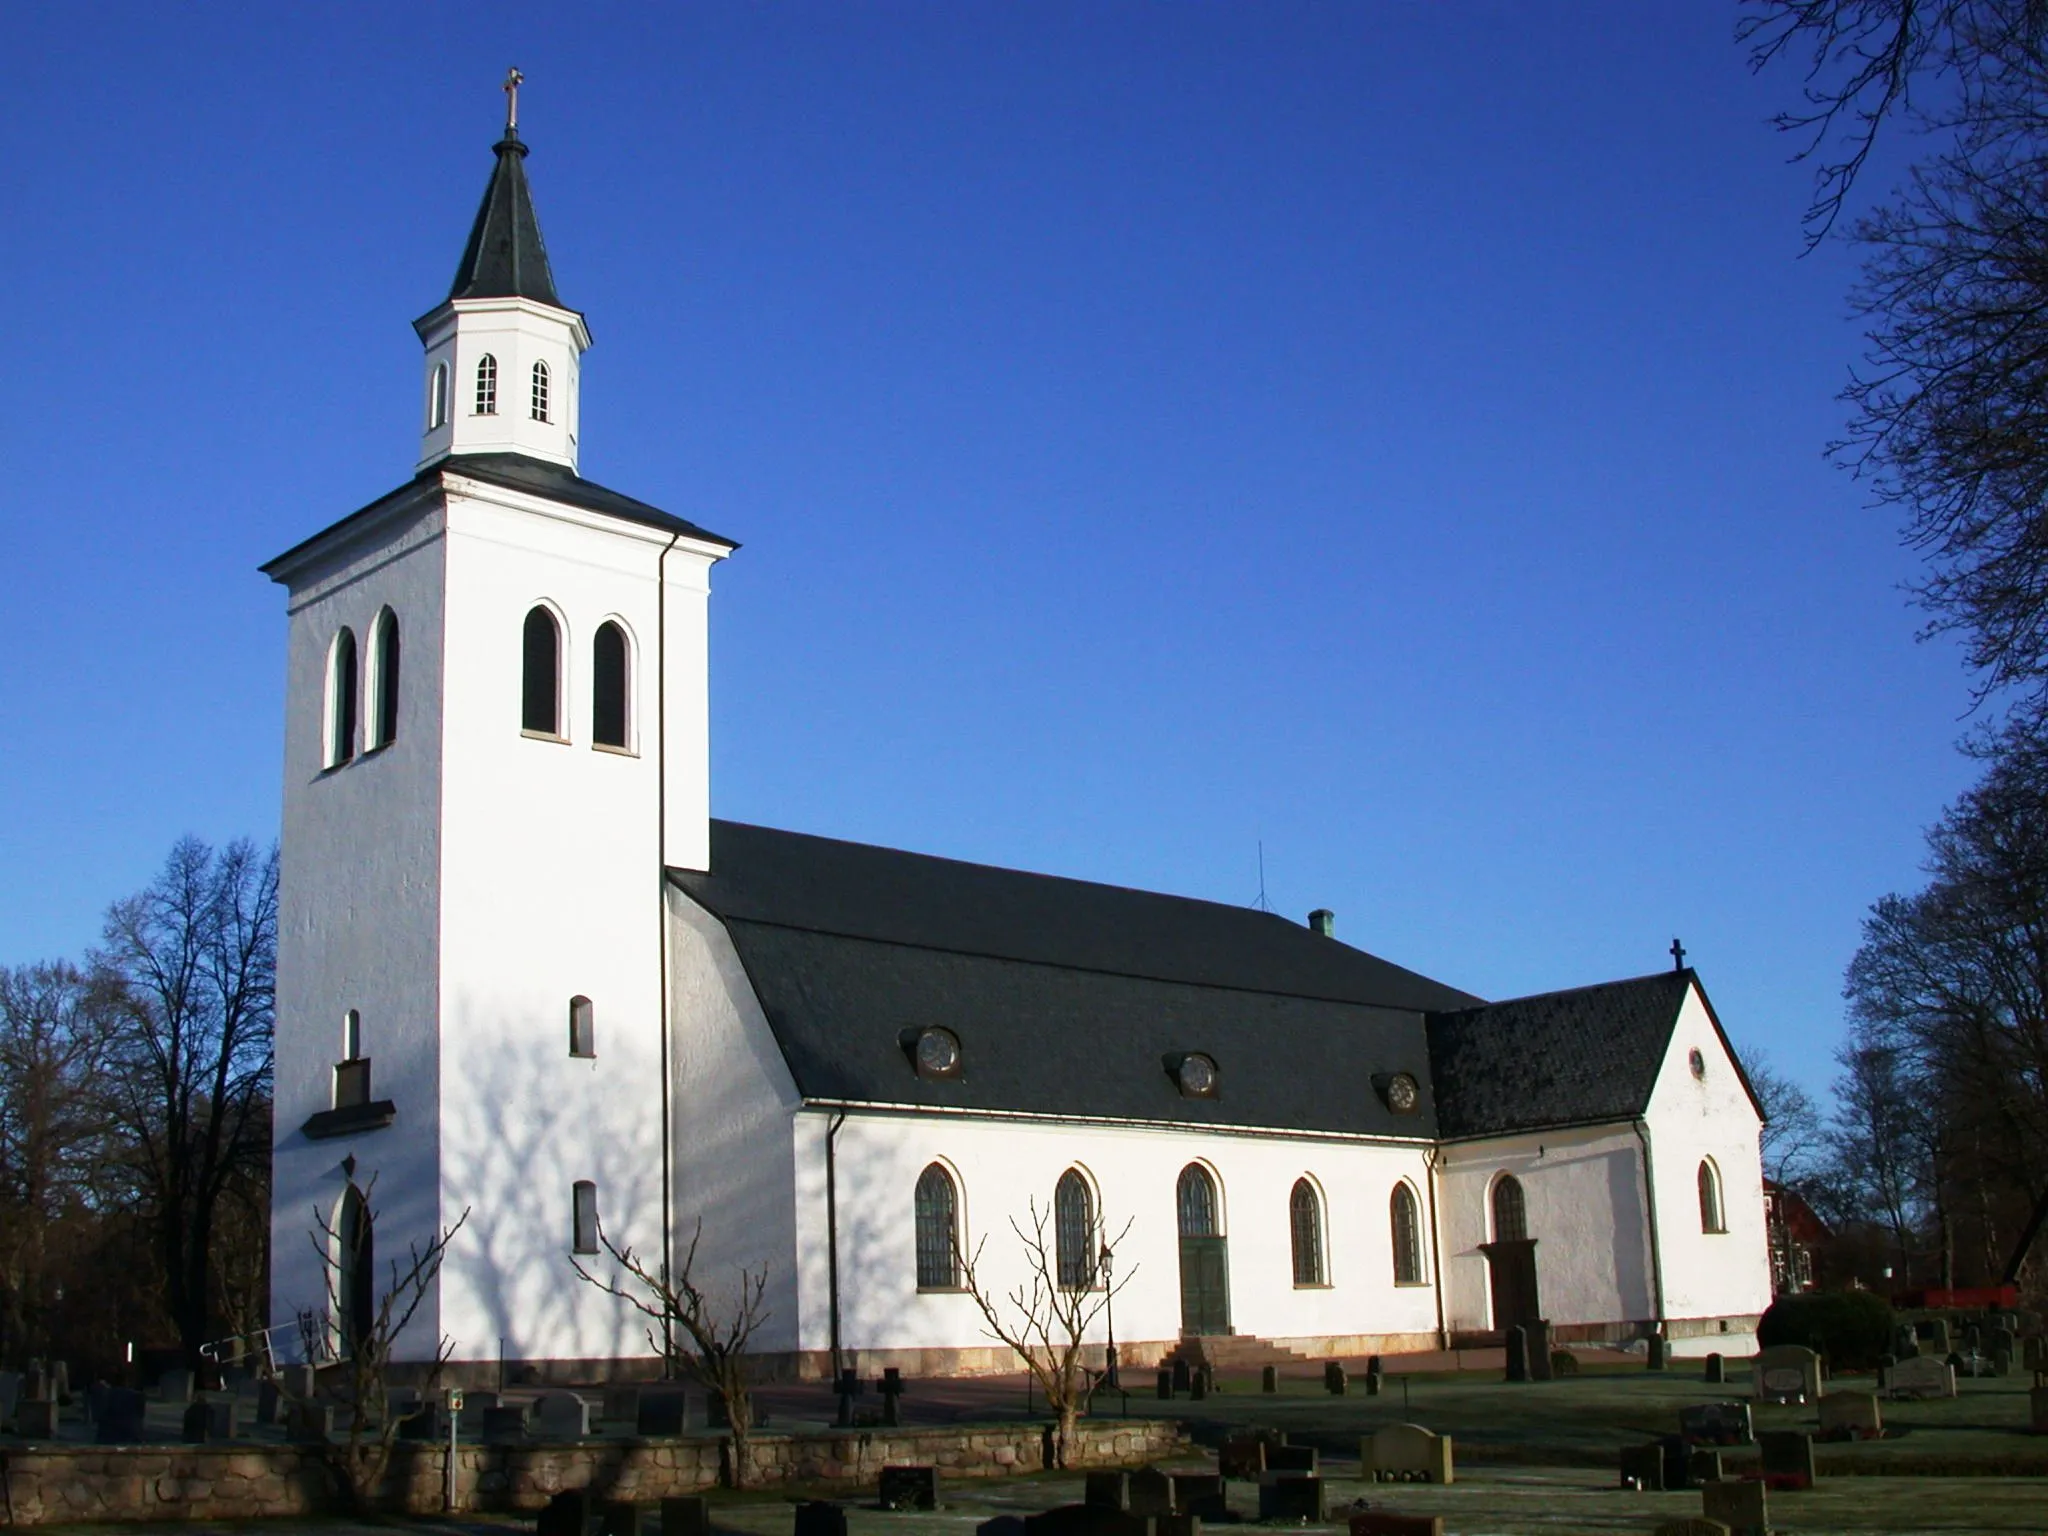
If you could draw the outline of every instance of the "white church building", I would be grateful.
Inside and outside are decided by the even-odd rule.
[[[1136,1366],[1194,1340],[1247,1336],[1309,1355],[1427,1350],[1542,1317],[1563,1341],[1666,1336],[1676,1354],[1748,1349],[1770,1292],[1755,1096],[1696,975],[1687,969],[1492,1004],[1343,943],[1325,912],[1300,925],[1272,913],[714,820],[708,779],[707,634],[711,575],[733,541],[580,476],[579,375],[592,332],[555,292],[515,126],[508,126],[450,294],[422,318],[421,441],[414,477],[266,564],[288,593],[289,637],[276,1043],[272,1322],[328,1307],[314,1210],[340,1230],[340,1329],[356,1327],[393,1258],[468,1214],[399,1354],[421,1360],[445,1337],[462,1378],[495,1377],[501,1359],[553,1380],[651,1374],[656,1363],[640,1320],[571,1267],[606,1268],[595,1230],[648,1258],[698,1242],[696,1277],[715,1291],[765,1267],[770,1317],[756,1344],[771,1370],[822,1376],[834,1362],[928,1375],[1013,1368],[958,1282],[957,1246],[1003,1291],[1025,1272],[1012,1223],[1045,1211],[1066,1286],[1121,1281],[1098,1332]]]

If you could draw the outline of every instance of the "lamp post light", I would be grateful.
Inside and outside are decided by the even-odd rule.
[[[1114,1287],[1112,1279],[1113,1251],[1105,1240],[1101,1246],[1099,1254],[1099,1268],[1105,1290],[1105,1312],[1108,1342],[1106,1350],[1104,1382],[1112,1390],[1120,1390],[1118,1354],[1114,1339],[1113,1302]]]

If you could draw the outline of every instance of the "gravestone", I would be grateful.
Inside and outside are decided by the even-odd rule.
[[[1324,1382],[1326,1391],[1332,1395],[1345,1395],[1348,1390],[1348,1378],[1345,1368],[1339,1361],[1332,1360],[1325,1363]]]
[[[1211,1375],[1208,1367],[1204,1366],[1192,1371],[1188,1392],[1189,1401],[1198,1401],[1205,1400],[1209,1394],[1211,1383]]]
[[[795,1508],[793,1536],[847,1536],[846,1511],[842,1505],[831,1501],[815,1500],[798,1503]]]
[[[72,1392],[68,1369],[68,1363],[64,1361],[54,1361],[50,1367],[50,1397],[61,1404],[69,1404],[72,1398]]]
[[[235,1439],[234,1401],[209,1399],[195,1402],[187,1406],[182,1417],[182,1439],[189,1444],[204,1444]]]
[[[313,1396],[317,1385],[315,1368],[309,1365],[287,1365],[279,1373],[281,1386],[286,1396],[303,1400]]]
[[[1026,1517],[1022,1523],[1027,1536],[1155,1536],[1157,1522],[1153,1518],[1138,1516],[1127,1512],[1078,1504],[1070,1504],[1052,1508]]]
[[[587,1437],[590,1432],[589,1405],[583,1398],[572,1392],[547,1392],[538,1399],[532,1416],[531,1427],[534,1438],[547,1443],[573,1442]]]
[[[165,1370],[158,1379],[158,1399],[170,1404],[184,1405],[192,1402],[194,1386],[193,1374],[189,1369],[174,1368]]]
[[[20,1373],[0,1370],[0,1427],[4,1427],[13,1418],[16,1406],[21,1398],[22,1379]]]
[[[1548,1381],[1552,1379],[1553,1330],[1547,1320],[1537,1320],[1524,1325],[1529,1379],[1537,1381]]]
[[[1723,1476],[1722,1453],[1716,1448],[1694,1447],[1688,1453],[1688,1481],[1695,1486],[1718,1480]]]
[[[1442,1517],[1415,1515],[1375,1509],[1354,1512],[1349,1519],[1349,1536],[1445,1536]]]
[[[1919,1319],[1914,1325],[1915,1338],[1922,1347],[1922,1352],[1943,1356],[1949,1355],[1952,1348],[1947,1320],[1942,1318]]]
[[[1276,1366],[1269,1364],[1262,1367],[1261,1374],[1261,1391],[1270,1394],[1278,1392],[1278,1374]]]
[[[448,1431],[447,1416],[440,1403],[425,1403],[399,1420],[399,1433],[401,1440],[437,1444],[446,1440]]]
[[[58,1436],[59,1405],[53,1398],[21,1399],[16,1406],[14,1418],[16,1434],[24,1440],[55,1440]]]
[[[1810,1488],[1814,1479],[1814,1463],[1811,1434],[1801,1431],[1765,1431],[1758,1436],[1763,1480],[1774,1489],[1793,1491]]]
[[[1186,1394],[1191,1388],[1191,1374],[1189,1364],[1186,1358],[1177,1356],[1171,1364],[1171,1389],[1174,1394]]]
[[[1704,1518],[1724,1525],[1733,1536],[1769,1536],[1768,1505],[1765,1483],[1752,1480],[1724,1480],[1704,1485],[1701,1491]]]
[[[1879,1401],[1875,1393],[1836,1391],[1822,1397],[1818,1404],[1820,1438],[1827,1440],[1863,1440],[1881,1438],[1883,1431]]]
[[[1093,1507],[1126,1510],[1129,1504],[1128,1475],[1125,1471],[1088,1471],[1085,1482],[1084,1503]]]
[[[520,1406],[507,1405],[485,1408],[481,1417],[480,1437],[485,1444],[499,1445],[524,1443],[527,1437],[526,1410]]]
[[[2033,1372],[2048,1371],[2048,1336],[2027,1336],[2022,1342],[2022,1352],[2023,1364],[2026,1369]]]
[[[1689,1444],[1720,1445],[1748,1444],[1754,1436],[1750,1404],[1738,1401],[1723,1401],[1680,1408],[1678,1417],[1679,1433]]]
[[[2048,1434],[2048,1385],[2038,1385],[2031,1388],[2029,1395],[2031,1431],[2038,1434]]]
[[[1725,1357],[1717,1352],[1711,1352],[1705,1358],[1703,1379],[1706,1384],[1725,1384],[1726,1380]]]
[[[1172,1480],[1168,1474],[1152,1468],[1134,1470],[1128,1477],[1125,1510],[1132,1515],[1149,1517],[1170,1514],[1174,1509]]]
[[[1174,1394],[1173,1385],[1174,1373],[1169,1367],[1160,1367],[1157,1373],[1156,1391],[1159,1400],[1171,1400]]]
[[[1665,1522],[1656,1527],[1653,1536],[1731,1536],[1730,1528],[1721,1522],[1699,1517],[1688,1517]]]
[[[1372,1369],[1367,1372],[1364,1379],[1366,1395],[1370,1397],[1376,1397],[1381,1394],[1384,1378],[1382,1372],[1376,1369]]]
[[[571,1489],[557,1492],[539,1513],[536,1520],[536,1536],[592,1536],[594,1508],[588,1489]]]
[[[1619,1472],[1620,1486],[1634,1491],[1661,1492],[1664,1488],[1665,1457],[1661,1441],[1625,1447],[1619,1451]]]
[[[612,1385],[604,1388],[600,1402],[600,1420],[607,1423],[637,1425],[641,1388],[635,1385]]]
[[[1752,1362],[1757,1400],[1780,1403],[1802,1403],[1818,1399],[1820,1392],[1819,1356],[1812,1350],[1798,1345],[1778,1345],[1760,1350]]]
[[[910,1510],[933,1511],[939,1507],[937,1469],[929,1465],[885,1465],[880,1472],[878,1486],[878,1503],[883,1510]]]
[[[1920,1353],[1919,1342],[1915,1328],[1909,1323],[1900,1323],[1894,1326],[1892,1352],[1897,1359],[1909,1358]]]
[[[313,1402],[298,1402],[291,1405],[287,1426],[287,1438],[295,1442],[303,1443],[323,1441],[331,1437],[334,1427],[334,1408],[332,1404]]]
[[[1525,1329],[1517,1324],[1506,1331],[1505,1379],[1509,1384],[1529,1381],[1529,1362],[1528,1339]]]
[[[1922,1355],[1900,1361],[1882,1376],[1881,1388],[1894,1398],[1954,1398],[1957,1394],[1955,1372],[1945,1359],[1931,1355]]]
[[[1581,1370],[1579,1358],[1569,1350],[1557,1349],[1550,1353],[1551,1378],[1577,1378]]]
[[[1689,1447],[1680,1435],[1668,1435],[1660,1438],[1658,1444],[1663,1454],[1663,1482],[1666,1490],[1682,1490],[1691,1486]]]
[[[888,1427],[896,1427],[901,1425],[901,1400],[906,1390],[906,1385],[902,1377],[900,1367],[885,1367],[881,1380],[877,1385],[882,1401],[882,1424]],[[722,1396],[719,1402],[720,1413],[724,1411]]]
[[[1190,1515],[1198,1519],[1222,1522],[1229,1518],[1225,1482],[1221,1475],[1209,1473],[1175,1473],[1171,1475],[1173,1508],[1177,1514]]]
[[[50,1388],[48,1372],[40,1363],[32,1361],[25,1376],[21,1396],[22,1400],[53,1400]]]
[[[2010,1357],[2016,1357],[2018,1344],[2016,1335],[2010,1328],[2001,1326],[1990,1329],[1986,1337],[1985,1352],[1994,1357],[2002,1353]]]
[[[1255,1480],[1265,1471],[1268,1442],[1265,1436],[1253,1434],[1235,1436],[1227,1439],[1219,1451],[1218,1461],[1219,1471],[1223,1477],[1244,1480]]]
[[[1646,1360],[1646,1368],[1651,1371],[1662,1371],[1666,1369],[1668,1356],[1668,1342],[1661,1333],[1653,1333],[1648,1341]]]
[[[1977,1323],[1972,1322],[1965,1325],[1962,1330],[1960,1350],[1966,1354],[1977,1354],[1982,1352],[1982,1330]]]
[[[1270,1472],[1320,1473],[1319,1454],[1316,1446],[1268,1445],[1266,1456],[1266,1470]]]
[[[1151,1523],[1157,1536],[1201,1536],[1202,1522],[1199,1516],[1175,1512],[1151,1518]]]
[[[1260,1520],[1296,1523],[1323,1523],[1327,1517],[1325,1482],[1316,1474],[1269,1472],[1260,1482],[1258,1507]]]
[[[660,1536],[712,1536],[708,1502],[702,1495],[664,1497],[660,1503]]]
[[[598,1507],[597,1528],[600,1536],[640,1536],[641,1511],[639,1506],[629,1501],[610,1499],[601,1502]]]
[[[645,1437],[671,1437],[683,1433],[687,1403],[687,1393],[679,1388],[641,1390],[636,1407],[636,1434]]]
[[[1361,1476],[1369,1481],[1418,1480],[1447,1485],[1454,1481],[1452,1436],[1436,1434],[1417,1424],[1397,1424],[1383,1428],[1361,1441]]]
[[[95,1441],[102,1445],[139,1443],[144,1439],[146,1402],[141,1392],[126,1388],[109,1386],[104,1390],[95,1417]]]

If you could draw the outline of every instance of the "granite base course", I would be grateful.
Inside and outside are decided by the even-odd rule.
[[[0,1507],[0,1524],[27,1526],[77,1522],[199,1520],[287,1517],[334,1511],[341,1505],[320,1454],[304,1446],[82,1447],[43,1446],[1,1452],[8,1507]],[[612,1439],[571,1445],[461,1446],[457,1454],[458,1505],[464,1510],[535,1511],[563,1489],[591,1488],[607,1499],[646,1501],[702,1491],[719,1484],[724,1440],[694,1437],[675,1440]],[[761,1434],[752,1438],[755,1485],[873,1486],[883,1464],[933,1464],[944,1479],[994,1478],[1043,1469],[1046,1428],[1040,1423],[799,1435]],[[1139,1465],[1187,1450],[1182,1427],[1162,1420],[1083,1421],[1068,1452],[1075,1467]],[[381,1504],[389,1512],[432,1515],[441,1511],[446,1448],[402,1443],[396,1448]]]

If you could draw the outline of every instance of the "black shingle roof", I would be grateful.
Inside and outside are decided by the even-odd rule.
[[[1471,997],[1268,913],[714,820],[709,874],[672,870],[670,879],[725,923],[800,1090],[807,1098],[1420,1137],[1435,1135],[1423,1010],[1472,1003]],[[949,1082],[918,1078],[904,1050],[905,1032],[936,1023],[963,1039],[963,1075]],[[1168,1057],[1193,1050],[1214,1056],[1222,1072],[1220,1099],[1183,1099],[1169,1075]],[[1419,1112],[1395,1116],[1376,1093],[1372,1078],[1404,1070],[1424,1086]]]
[[[735,543],[665,511],[585,479],[564,466],[514,453],[456,454],[430,465],[415,477],[262,565],[268,575],[303,551],[355,523],[369,520],[401,499],[431,485],[440,485],[444,474],[454,474],[529,493],[665,531],[737,549]]]
[[[496,162],[449,294],[449,299],[520,296],[561,308],[522,163],[529,150],[519,139],[515,130],[508,127],[504,138],[495,145]]]
[[[1635,1118],[1646,1106],[1694,973],[1684,970],[1434,1014],[1428,1020],[1428,1039],[1442,1135],[1448,1139]]]

